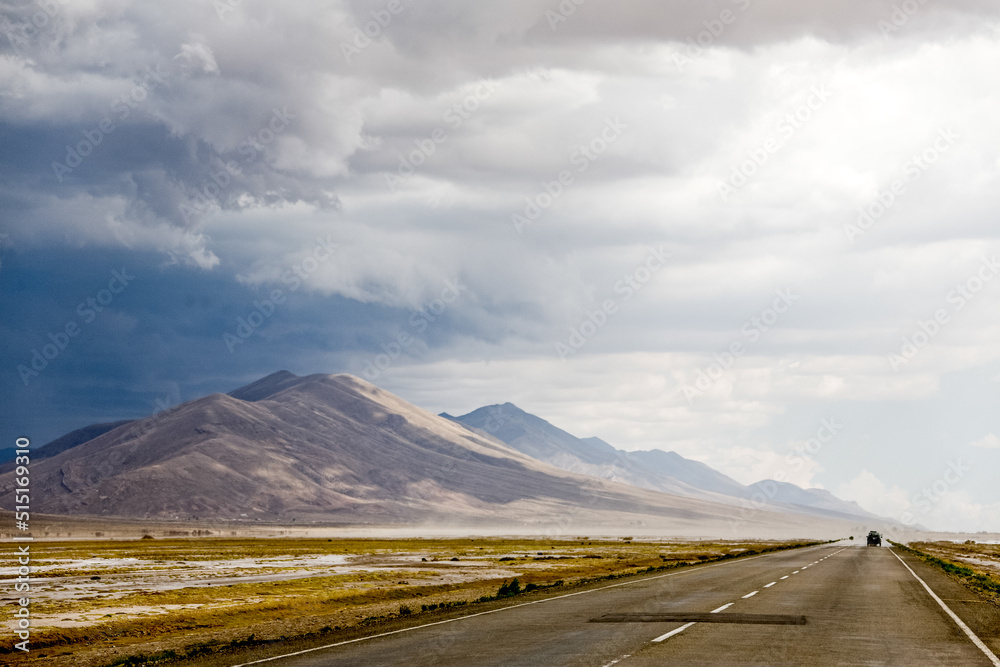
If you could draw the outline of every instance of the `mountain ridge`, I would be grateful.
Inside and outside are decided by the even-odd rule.
[[[125,422],[89,440],[32,463],[33,510],[53,514],[245,521],[330,521],[353,524],[518,526],[522,530],[550,533],[599,525],[611,530],[651,525],[678,535],[723,533],[732,508],[708,501],[661,493],[565,471],[530,457],[491,435],[477,435],[465,426],[429,413],[355,376],[318,374],[300,377],[283,370],[226,393],[216,393],[178,405],[147,418]],[[764,530],[774,534],[836,534],[835,523],[821,525],[768,511],[757,513],[747,531]],[[15,485],[12,473],[0,474],[0,502],[11,501]]]
[[[766,508],[756,510],[737,526],[732,523],[733,506],[712,499],[640,488],[622,482],[568,471],[532,457],[488,433],[430,413],[359,378],[347,374],[298,376],[281,370],[226,393],[209,394],[143,419],[100,425],[100,435],[68,447],[32,461],[33,510],[51,514],[196,520],[334,522],[339,524],[461,526],[552,534],[643,529],[678,535],[836,536],[847,524]],[[11,472],[0,474],[0,502],[13,502],[14,480]],[[593,457],[617,450],[597,438],[583,443]],[[543,419],[525,414],[525,420],[555,438],[561,432]]]
[[[745,505],[762,497],[768,502],[788,510],[826,517],[878,519],[853,502],[842,500],[824,490],[802,488],[790,483],[765,480],[746,486],[703,463],[686,458],[675,452],[662,450],[629,451],[619,450],[597,437],[580,438],[508,402],[486,406],[461,416],[441,415],[477,430],[491,434],[522,452],[563,469],[630,484],[643,488],[733,504]]]

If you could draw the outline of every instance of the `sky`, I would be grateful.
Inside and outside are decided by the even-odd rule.
[[[226,392],[272,372],[356,374],[430,411],[461,414],[507,400],[581,437],[597,436],[624,450],[663,448],[706,463],[745,483],[771,478],[827,489],[880,514],[940,530],[1000,530],[1000,263],[1000,69],[1000,6],[987,0],[819,1],[771,0],[664,1],[534,0],[473,3],[451,0],[136,2],[128,0],[20,0],[0,7],[0,403],[3,447],[24,435],[38,444],[90,423],[143,416],[213,392]]]

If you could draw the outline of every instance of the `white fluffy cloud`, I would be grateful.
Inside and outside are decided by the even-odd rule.
[[[984,449],[1000,449],[1000,438],[991,433],[971,443],[971,446]]]
[[[879,515],[893,518],[897,520],[902,520],[912,508],[908,492],[896,485],[887,485],[867,470],[863,469],[852,479],[839,485],[836,490],[836,494],[843,499],[855,501],[865,509]],[[919,517],[918,520],[922,525],[924,517]]]

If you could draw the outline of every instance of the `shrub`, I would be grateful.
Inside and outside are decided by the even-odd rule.
[[[496,596],[501,598],[514,596],[519,594],[522,592],[521,585],[518,578],[515,577],[510,583],[504,582],[500,587]]]

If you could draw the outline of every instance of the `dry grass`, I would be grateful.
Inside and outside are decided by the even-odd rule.
[[[936,566],[958,579],[964,584],[996,604],[1000,605],[1000,544],[981,544],[970,541],[964,543],[944,542],[914,542],[907,547],[924,561]]]

